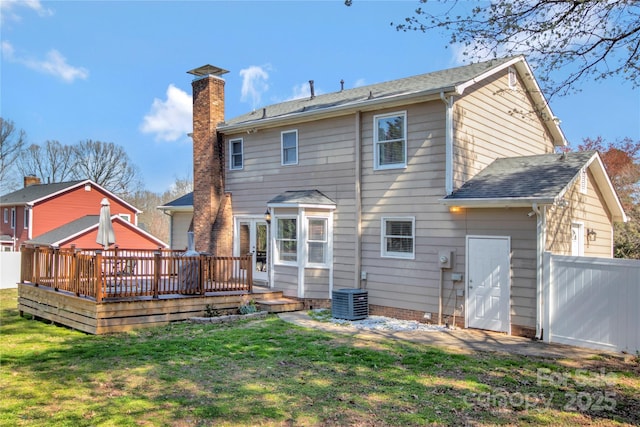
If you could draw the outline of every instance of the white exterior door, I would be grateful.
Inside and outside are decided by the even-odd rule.
[[[584,256],[584,225],[581,223],[571,223],[571,256]]]
[[[268,258],[267,231],[267,225],[264,220],[254,219],[238,219],[236,223],[236,229],[234,245],[234,256],[240,256],[250,254],[252,255],[253,280],[268,282],[268,266],[267,262]]]
[[[467,236],[467,314],[466,319],[468,327],[510,333],[510,238],[506,236]]]

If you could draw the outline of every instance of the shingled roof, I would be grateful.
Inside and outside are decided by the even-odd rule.
[[[317,190],[298,190],[296,191],[287,191],[273,198],[267,202],[268,206],[275,205],[293,205],[297,206],[304,205],[309,206],[313,205],[320,206],[336,206],[336,202],[331,199],[321,192]]]
[[[550,154],[505,158],[497,159],[453,193],[443,199],[447,205],[456,204],[461,206],[478,205],[484,204],[489,205],[529,206],[533,203],[550,204],[562,196],[572,183],[579,178],[580,171],[591,163],[597,156],[596,151],[586,151],[557,154]]]
[[[179,210],[193,210],[193,192],[190,192],[176,199],[166,203],[164,205],[156,207],[159,209],[168,211]]]
[[[37,184],[31,185],[7,194],[0,197],[0,205],[23,205],[28,203],[32,203],[36,201],[71,188],[85,181],[69,181],[67,182],[44,184]]]
[[[267,106],[263,108],[228,120],[219,126],[220,130],[224,131],[225,127],[241,124],[257,123],[268,118],[281,117],[299,113],[323,110],[344,106],[361,104],[373,100],[389,99],[418,92],[437,92],[454,90],[457,85],[470,81],[488,71],[502,64],[512,61],[515,57],[509,57],[457,67],[396,80],[348,89],[326,94],[321,94],[314,97],[307,97]]]

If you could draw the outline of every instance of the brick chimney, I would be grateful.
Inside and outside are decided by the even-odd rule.
[[[36,185],[41,183],[40,178],[36,177],[38,176],[29,175],[31,176],[26,176],[23,178],[24,188],[28,187],[32,185]]]
[[[224,89],[225,81],[220,77],[228,71],[210,65],[206,65],[187,72],[195,76],[192,83],[193,99],[193,145],[194,195],[193,199],[194,209],[193,225],[196,250],[218,256],[230,256],[232,252],[232,217],[230,199],[224,192],[225,155],[223,142],[217,131],[217,124],[224,121]]]

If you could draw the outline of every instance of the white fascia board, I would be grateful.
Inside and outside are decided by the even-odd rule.
[[[472,208],[521,207],[530,207],[533,203],[537,203],[539,205],[551,205],[555,202],[555,198],[502,198],[494,199],[468,198],[466,199],[440,199],[439,201],[446,206],[458,206],[464,208]]]
[[[187,205],[183,206],[157,206],[156,208],[160,210],[172,212],[193,212],[194,209],[192,205]]]
[[[597,153],[589,160],[586,166],[592,173],[610,211],[611,211],[614,221],[623,222],[627,222],[628,218],[621,204],[616,191],[612,184],[600,157]]]
[[[315,204],[295,203],[278,203],[274,204],[268,203],[267,206],[269,208],[293,208],[316,209],[325,209],[332,210],[336,209],[336,205]]]
[[[38,199],[33,200],[29,202],[30,206],[58,195],[68,191],[88,184],[94,187],[107,194],[121,203],[135,211],[138,214],[143,212],[137,208],[116,195],[108,190],[89,179],[74,184],[64,188],[56,192],[48,194]]]

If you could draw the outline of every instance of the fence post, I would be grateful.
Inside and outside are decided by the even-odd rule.
[[[69,285],[70,289],[74,289],[78,290],[77,286],[79,285],[79,267],[75,245],[71,245],[72,254],[71,259],[70,274],[69,281]]]
[[[543,304],[543,314],[542,331],[543,341],[550,344],[550,341],[553,318],[552,307],[551,308],[553,287],[552,280],[552,253],[547,251],[543,252],[543,273],[542,284],[543,288],[542,297],[543,300],[537,304]]]
[[[197,279],[198,283],[198,287],[200,295],[205,295],[205,277],[204,279],[205,272],[211,275],[211,267],[209,264],[208,268],[204,268],[208,258],[206,255],[200,254],[198,261]]]
[[[94,287],[96,302],[98,303],[102,302],[103,296],[103,288],[102,283],[103,285],[102,274],[102,264],[103,258],[101,250],[96,250],[94,260],[95,265],[94,268]]]
[[[39,286],[40,271],[40,261],[39,248],[37,245],[34,250],[34,284],[36,287]]]
[[[153,288],[153,299],[157,299],[159,294],[158,290],[160,278],[161,260],[161,253],[157,251],[154,254],[154,272],[152,288]]]
[[[58,285],[59,265],[59,256],[60,258],[59,248],[54,248],[53,251],[53,281],[54,289],[58,291]]]

